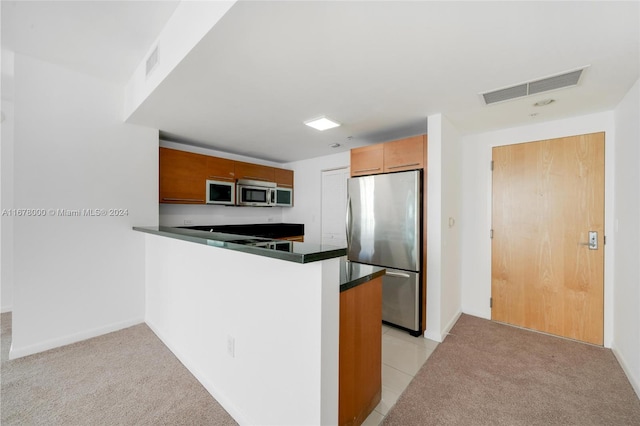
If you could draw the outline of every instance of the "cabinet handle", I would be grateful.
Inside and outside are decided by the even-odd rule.
[[[420,164],[421,163],[410,163],[412,164],[408,164],[400,165],[387,167],[390,169],[392,169],[406,167],[416,166]]]
[[[195,199],[177,198],[163,198],[163,201],[179,201],[198,202],[203,202],[206,200],[200,199]]]
[[[355,170],[354,173],[366,172],[369,171],[380,170],[380,167],[376,167],[374,168],[369,168],[365,169]]]
[[[208,179],[213,179],[211,178],[226,180],[235,180],[235,179],[231,177],[215,176],[208,176]]]

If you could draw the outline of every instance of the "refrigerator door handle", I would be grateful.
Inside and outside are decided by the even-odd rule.
[[[387,270],[386,273],[386,275],[399,277],[406,278],[410,278],[410,275],[406,273],[395,272],[391,272]]]
[[[351,246],[350,238],[351,230],[351,198],[352,197],[348,196],[347,203],[346,214],[345,223],[346,237],[347,247]]]

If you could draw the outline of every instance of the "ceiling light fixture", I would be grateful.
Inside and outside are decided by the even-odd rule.
[[[341,146],[339,143],[335,143],[328,145],[332,148],[337,148]]]
[[[305,125],[312,127],[320,131],[322,131],[336,127],[340,126],[340,123],[323,116],[315,119],[304,122]]]

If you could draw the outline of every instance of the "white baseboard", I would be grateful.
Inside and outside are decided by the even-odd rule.
[[[204,387],[211,395],[234,419],[239,425],[246,425],[255,424],[246,420],[241,412],[237,408],[234,403],[223,395],[211,381],[207,379],[204,375],[191,359],[169,342],[169,341],[158,328],[154,326],[152,322],[147,319],[146,323],[149,327],[165,345]]]
[[[458,311],[453,317],[447,324],[444,328],[439,331],[435,331],[426,330],[424,334],[425,338],[439,342],[443,342],[446,337],[457,321],[460,317],[462,313],[461,311]]]
[[[435,332],[431,332],[427,330],[427,331],[424,332],[424,337],[426,338],[437,342],[440,343],[443,341],[442,336],[440,333]]]
[[[2,306],[0,309],[0,313],[5,313],[12,312],[12,305],[5,305],[7,306]]]
[[[9,354],[9,359],[14,359],[23,357],[56,348],[116,331],[136,325],[144,322],[144,318],[134,318],[132,319],[104,326],[57,338],[31,345],[22,347],[15,347],[13,340],[12,342]]]
[[[635,376],[631,369],[628,366],[623,356],[616,349],[612,347],[611,349],[614,355],[625,373],[635,392],[640,399],[640,378]]]
[[[489,310],[488,315],[486,311],[476,311],[472,310],[464,309],[463,308],[462,313],[472,316],[484,319],[491,320],[491,313]]]

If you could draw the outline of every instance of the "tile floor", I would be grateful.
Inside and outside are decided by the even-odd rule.
[[[362,425],[367,426],[379,426],[386,415],[415,375],[439,343],[422,337],[414,337],[406,332],[382,324],[382,400],[372,413],[368,417]]]

